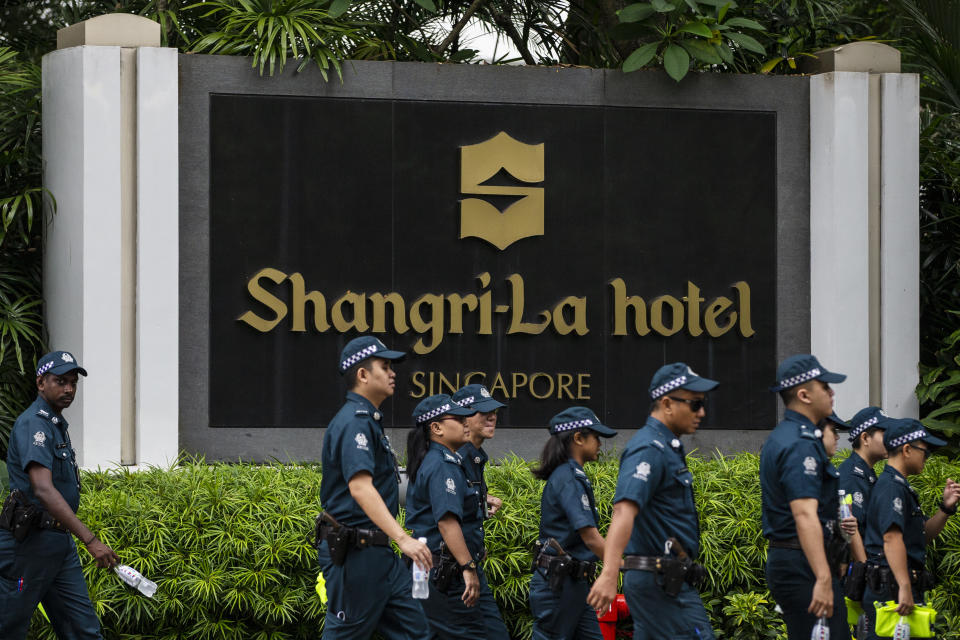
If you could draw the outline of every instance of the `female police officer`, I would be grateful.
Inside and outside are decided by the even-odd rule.
[[[482,518],[482,507],[478,488],[468,485],[457,450],[467,441],[468,433],[463,418],[477,411],[462,407],[445,394],[437,394],[426,398],[418,404],[413,413],[415,424],[408,437],[408,473],[411,481],[407,491],[407,525],[416,537],[424,537],[435,556],[428,598],[421,603],[434,637],[456,639],[485,637],[485,623],[482,609],[475,607],[482,584],[477,565],[483,558],[482,540],[476,535],[475,523]]]
[[[584,407],[571,407],[554,416],[549,423],[550,437],[542,452],[540,466],[532,470],[534,476],[547,482],[541,498],[541,516],[538,546],[541,550],[534,560],[534,570],[530,585],[530,606],[534,617],[533,640],[562,639],[600,640],[601,636],[596,613],[586,602],[586,597],[595,574],[595,562],[603,557],[604,540],[598,530],[598,520],[593,489],[583,468],[584,462],[597,460],[600,448],[600,437],[610,438],[617,432],[602,424],[592,411]],[[561,549],[551,546],[551,540],[555,540]]]

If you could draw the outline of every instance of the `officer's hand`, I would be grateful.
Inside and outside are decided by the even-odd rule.
[[[116,553],[108,546],[97,538],[94,538],[86,547],[88,551],[94,559],[98,568],[110,568],[119,563],[119,559]]]
[[[829,577],[825,580],[817,580],[814,585],[811,602],[807,611],[817,617],[825,617],[830,618],[833,614],[833,598],[832,581]]]
[[[612,572],[608,573],[602,572],[593,585],[587,597],[586,601],[588,605],[599,613],[606,613],[616,596],[617,590],[617,574]]]
[[[914,608],[914,602],[910,585],[900,585],[897,599],[898,603],[897,612],[903,616],[907,616],[911,614]]]
[[[488,512],[491,517],[500,509],[502,505],[502,501],[501,499],[491,495],[487,495],[487,502]]]
[[[476,570],[464,570],[462,575],[465,583],[465,588],[461,598],[464,603],[467,607],[474,607],[479,597],[479,579]]]
[[[407,555],[423,569],[428,570],[433,567],[432,555],[429,549],[426,545],[408,535],[397,541],[397,544],[403,554]]]
[[[840,525],[842,529],[847,535],[852,536],[859,533],[858,526],[858,522],[855,516],[851,516],[841,520]]]
[[[943,503],[948,509],[956,506],[960,500],[960,484],[951,479],[947,479],[943,494]]]

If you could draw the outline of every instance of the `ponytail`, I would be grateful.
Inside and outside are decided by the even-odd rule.
[[[410,482],[415,481],[417,472],[429,448],[430,443],[429,432],[429,422],[424,422],[413,427],[409,432],[407,438],[407,474]]]
[[[570,431],[560,434],[554,434],[550,436],[543,449],[541,454],[539,467],[531,468],[531,473],[537,478],[543,480],[547,480],[556,468],[567,461],[570,457],[568,448],[574,433],[584,432],[589,430],[581,430],[577,431]]]

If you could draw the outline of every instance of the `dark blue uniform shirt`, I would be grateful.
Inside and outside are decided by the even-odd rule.
[[[539,532],[539,540],[545,545],[550,538],[555,538],[567,552],[576,559],[586,561],[596,561],[597,557],[585,544],[577,530],[586,527],[598,527],[598,518],[592,486],[583,468],[575,461],[571,459],[555,468],[548,479],[541,498],[541,516]],[[546,545],[547,553],[554,553]]]
[[[839,474],[827,455],[821,439],[821,432],[808,418],[797,412],[786,410],[783,421],[777,425],[763,446],[760,459],[760,479],[762,494],[762,520],[763,534],[767,539],[786,540],[797,536],[796,524],[790,508],[790,502],[799,499],[818,499],[818,517],[828,532],[833,533],[838,515],[839,504],[837,495],[839,480]]]
[[[394,453],[380,423],[381,413],[370,401],[358,394],[348,391],[345,403],[330,422],[323,443],[322,454],[321,505],[343,526],[369,528],[375,526],[349,493],[348,481],[358,473],[369,472],[372,476],[374,485],[392,515],[396,516],[399,509],[399,480]]]
[[[429,449],[407,491],[407,511],[406,526],[413,530],[413,538],[426,537],[428,548],[437,553],[443,540],[438,525],[439,520],[449,513],[459,520],[468,549],[475,560],[479,558],[483,549],[482,528],[477,526],[482,517],[479,492],[468,484],[463,471],[459,454],[436,442],[431,442]]]
[[[868,560],[888,566],[883,551],[883,536],[891,527],[896,526],[901,530],[907,554],[909,569],[923,569],[925,565],[925,552],[926,546],[925,527],[926,517],[922,511],[918,497],[907,479],[898,471],[888,464],[884,469],[873,489],[867,511],[867,528],[864,542]]]
[[[470,487],[477,491],[481,504],[481,519],[472,525],[475,530],[472,535],[478,536],[482,543],[484,538],[483,521],[487,516],[486,500],[487,490],[484,474],[485,465],[489,459],[487,454],[482,447],[478,448],[474,446],[472,442],[467,442],[457,452],[461,457],[461,463],[467,481]]]
[[[74,512],[78,510],[80,493],[79,476],[75,453],[69,438],[67,420],[55,413],[42,397],[38,397],[17,419],[12,429],[8,450],[7,463],[11,490],[20,489],[33,504],[43,507],[33,493],[26,469],[32,463],[39,464],[51,470],[53,484]]]
[[[852,515],[857,518],[861,537],[865,537],[866,527],[866,513],[873,487],[877,481],[877,477],[872,466],[867,463],[855,450],[839,467],[839,487],[852,497],[851,507]]]
[[[614,501],[629,500],[639,506],[639,512],[634,521],[632,534],[625,551],[627,555],[663,556],[665,541],[670,537],[676,537],[690,556],[695,559],[699,550],[699,522],[694,500],[692,475],[686,465],[683,447],[678,438],[656,419],[648,417],[646,424],[629,441],[621,457],[619,473]]]

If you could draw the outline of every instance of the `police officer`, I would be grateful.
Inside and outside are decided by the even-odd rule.
[[[867,585],[862,606],[867,615],[870,638],[875,638],[876,602],[897,601],[899,615],[909,615],[916,603],[922,603],[925,591],[933,587],[932,575],[925,570],[925,546],[940,534],[950,516],[955,514],[960,496],[960,484],[947,478],[938,512],[929,518],[924,515],[917,495],[907,478],[922,472],[932,447],[947,444],[942,440],[930,435],[919,421],[912,419],[900,419],[888,424],[882,439],[890,457],[873,489],[867,511],[866,549],[868,558]]]
[[[483,508],[479,487],[469,485],[463,470],[461,458],[457,451],[466,442],[468,434],[463,417],[476,413],[474,409],[462,407],[445,394],[437,394],[424,399],[418,404],[413,413],[415,424],[408,437],[408,472],[411,480],[407,490],[407,523],[416,537],[425,537],[434,555],[434,569],[430,575],[429,597],[421,602],[434,638],[454,640],[485,637],[487,627],[483,610],[476,606],[479,595],[486,583],[478,564],[484,559],[483,541],[477,523],[481,521]]]
[[[612,518],[604,548],[604,567],[588,596],[587,602],[598,611],[605,611],[616,595],[619,559],[625,548],[623,590],[634,624],[634,637],[666,640],[714,638],[708,617],[695,587],[703,577],[703,568],[695,563],[699,550],[699,524],[693,492],[693,477],[687,466],[680,436],[694,433],[705,415],[705,393],[715,388],[718,382],[699,376],[683,363],[674,363],[657,369],[648,388],[654,404],[645,425],[629,441],[621,457]]]
[[[866,509],[877,478],[874,468],[875,464],[888,456],[883,441],[886,425],[894,420],[877,407],[869,406],[857,412],[850,421],[849,439],[852,447],[851,455],[838,467],[840,488],[852,497],[851,508],[853,514],[857,519],[861,535],[865,537],[866,525]]]
[[[844,603],[838,576],[845,549],[836,526],[839,504],[837,497],[838,473],[831,463],[821,439],[824,431],[817,425],[833,414],[833,390],[828,385],[844,381],[847,376],[828,371],[813,355],[805,354],[789,357],[781,363],[776,372],[776,384],[770,389],[779,393],[786,407],[784,418],[768,437],[761,451],[760,466],[763,535],[769,540],[766,575],[770,591],[782,610],[790,640],[807,640],[819,616],[828,618],[832,637],[839,638],[849,634]],[[831,544],[831,554],[833,563],[828,559],[827,544]]]
[[[390,350],[377,338],[366,336],[351,340],[342,350],[338,369],[347,382],[346,402],[329,423],[322,447],[321,501],[327,515],[327,525],[320,529],[319,561],[326,584],[328,599],[323,635],[325,639],[370,638],[376,629],[386,639],[428,638],[429,632],[421,607],[412,599],[411,574],[389,546],[392,539],[402,552],[424,567],[431,567],[431,556],[426,546],[409,536],[397,522],[399,476],[393,451],[381,425],[380,405],[394,393],[395,379],[392,363],[402,359],[405,353]]]
[[[596,562],[602,558],[604,540],[597,529],[599,521],[593,488],[584,470],[584,463],[598,459],[601,439],[615,436],[617,432],[603,424],[590,409],[583,407],[570,407],[552,418],[549,423],[550,437],[543,450],[539,467],[532,469],[533,476],[547,481],[541,499],[541,517],[537,546],[539,551],[534,558],[529,597],[534,620],[532,636],[534,640],[598,640],[602,638],[596,613],[585,601],[596,570]],[[557,541],[560,549],[551,546],[550,539]]]
[[[479,535],[482,544],[484,539],[483,520],[495,514],[502,505],[501,499],[489,494],[484,474],[484,468],[489,458],[482,446],[485,441],[494,437],[497,423],[497,410],[507,405],[492,397],[488,389],[482,384],[469,384],[459,389],[452,395],[452,399],[462,406],[477,411],[472,415],[464,417],[468,433],[468,440],[458,451],[461,457],[463,470],[468,483],[479,490],[484,518],[474,523],[477,530],[474,535]],[[502,617],[485,576],[482,564],[477,568],[483,587],[479,595],[477,607],[482,611],[487,628],[486,636],[487,640],[509,640],[510,636],[503,621]]]
[[[43,356],[38,363],[36,383],[39,397],[16,420],[10,437],[7,461],[11,492],[0,515],[0,638],[12,640],[26,637],[30,619],[38,603],[42,604],[59,638],[82,639],[101,638],[100,625],[89,597],[76,547],[71,533],[83,543],[99,567],[108,568],[118,563],[118,556],[76,517],[80,495],[80,476],[63,412],[74,401],[80,375],[88,375],[70,352],[54,351]]]

